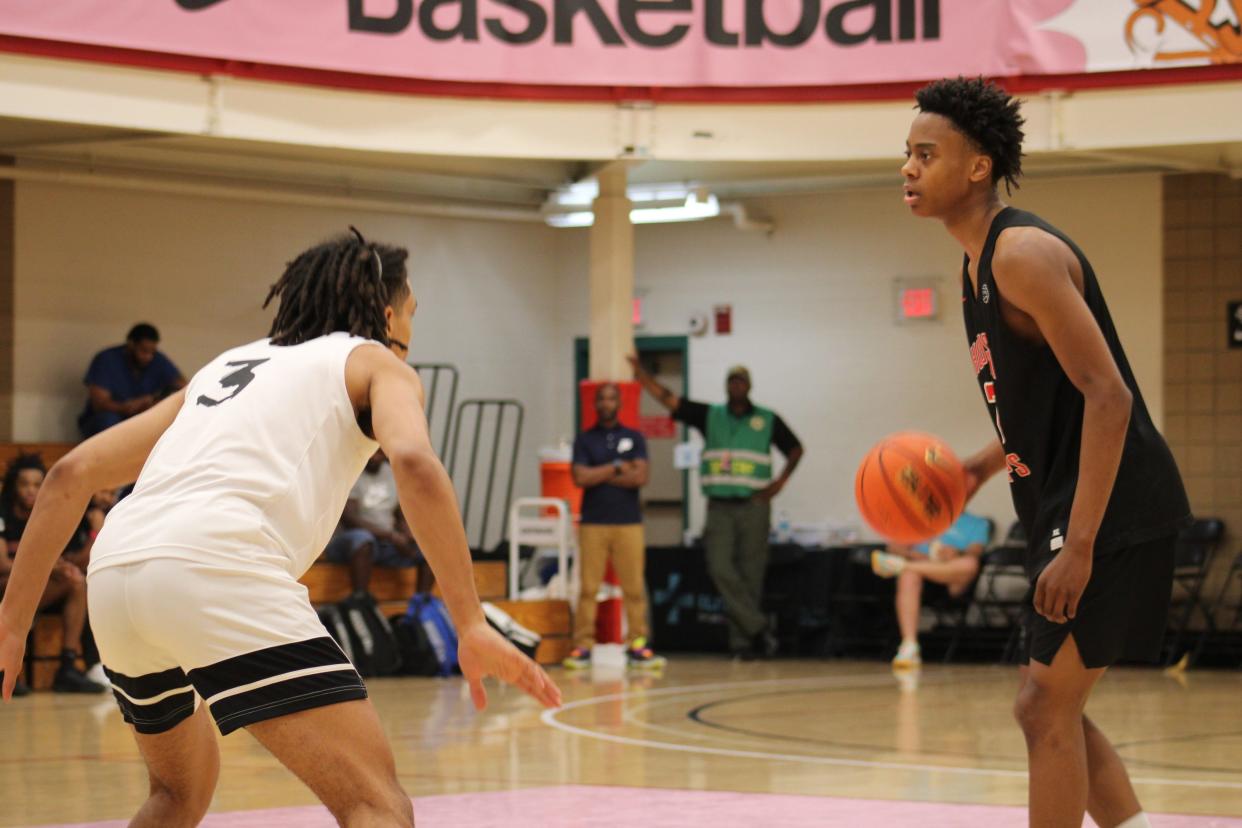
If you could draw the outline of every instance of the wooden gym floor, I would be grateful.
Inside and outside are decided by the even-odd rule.
[[[1023,741],[1009,714],[1017,674],[1011,667],[927,667],[915,678],[899,678],[877,663],[789,661],[744,664],[704,657],[674,657],[661,677],[598,671],[577,676],[553,669],[567,696],[563,709],[544,714],[517,693],[494,691],[489,712],[475,716],[459,680],[383,679],[370,685],[421,826],[768,826],[1024,826],[1025,758]],[[1147,810],[1158,828],[1242,825],[1242,672],[1191,672],[1178,679],[1155,670],[1117,669],[1105,676],[1088,709],[1125,757]],[[0,827],[107,823],[130,816],[146,794],[142,762],[110,697],[90,699],[38,693],[0,709]],[[307,791],[243,732],[222,740],[224,770],[207,824],[230,828],[332,825]]]

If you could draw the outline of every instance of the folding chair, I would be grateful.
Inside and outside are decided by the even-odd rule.
[[[1024,599],[1029,585],[1025,565],[1027,544],[1024,530],[1019,522],[1015,522],[1009,530],[1003,542],[987,551],[981,561],[980,574],[968,608],[960,617],[956,636],[958,640],[969,624],[970,608],[974,608],[981,626],[980,632],[987,636],[987,631],[1002,630],[1005,636],[1001,659],[1002,663],[1010,663],[1016,660],[1022,627],[1022,615],[1025,610]]]
[[[1191,663],[1201,652],[1207,638],[1214,633],[1216,627],[1212,612],[1203,597],[1202,590],[1215,555],[1224,533],[1224,523],[1218,518],[1199,518],[1177,536],[1173,582],[1174,596],[1168,633],[1171,637],[1166,646],[1165,664],[1171,664],[1182,655],[1182,640],[1188,632],[1196,608],[1205,621],[1192,655]]]
[[[1242,592],[1232,603],[1226,602],[1235,581],[1242,578],[1242,551],[1235,558],[1217,596],[1213,604],[1211,614],[1214,619],[1220,618],[1221,614],[1232,611],[1232,618],[1224,628],[1218,628],[1218,634],[1227,635],[1227,639],[1224,643],[1235,652],[1239,653],[1237,635],[1242,627]],[[1196,649],[1193,658],[1197,658],[1200,654],[1203,646],[1203,638]]]

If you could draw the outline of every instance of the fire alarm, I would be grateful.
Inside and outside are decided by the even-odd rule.
[[[715,331],[717,335],[727,335],[731,334],[732,324],[732,312],[731,305],[723,304],[714,307],[714,311]]]
[[[702,336],[707,332],[709,325],[709,320],[706,314],[699,312],[693,312],[688,319],[688,329],[690,334],[696,336]]]

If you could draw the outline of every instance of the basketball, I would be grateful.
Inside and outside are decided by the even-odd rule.
[[[947,445],[936,436],[915,432],[902,432],[885,437],[868,452],[859,467],[855,483],[855,494],[858,507],[867,523],[887,540],[905,544],[924,542],[945,532],[961,513],[965,505],[966,477],[961,462]]]

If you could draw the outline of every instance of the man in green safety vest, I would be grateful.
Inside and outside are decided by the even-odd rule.
[[[761,608],[762,587],[769,556],[769,535],[772,499],[783,489],[804,454],[802,444],[777,413],[754,405],[750,400],[751,382],[749,369],[737,365],[727,373],[727,403],[711,405],[683,399],[659,383],[633,355],[629,358],[636,378],[651,395],[673,413],[673,418],[701,431],[706,441],[701,460],[700,482],[708,503],[704,540],[708,570],[725,603],[731,651],[742,658],[769,657],[776,652],[776,639]],[[780,475],[774,478],[771,450],[774,445],[787,459]]]

